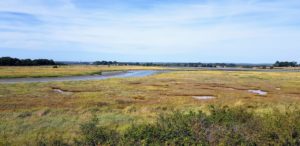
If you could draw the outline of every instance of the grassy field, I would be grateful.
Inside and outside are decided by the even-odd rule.
[[[242,107],[247,111],[251,111],[257,115],[262,115],[277,112],[283,113],[292,110],[298,110],[300,103],[300,73],[260,72],[191,71],[177,71],[141,78],[110,79],[97,81],[81,81],[38,83],[0,84],[0,144],[23,145],[27,143],[29,145],[42,135],[49,137],[56,134],[60,134],[66,143],[72,143],[74,138],[80,136],[80,124],[88,122],[94,118],[98,118],[97,125],[100,126],[109,127],[121,133],[125,132],[132,124],[137,125],[148,123],[155,123],[158,115],[179,111],[184,112],[200,110],[208,114],[210,105],[233,108]],[[94,66],[92,67],[78,67],[71,73],[63,71],[68,67],[57,68],[62,72],[51,72],[51,75],[70,75],[90,73],[101,70],[142,69],[138,67],[131,68],[121,67],[113,67],[107,68]],[[55,70],[50,67],[31,73],[25,70],[19,71],[18,67],[1,68],[0,77],[7,77],[10,72],[18,71],[13,77],[29,76],[49,76],[50,74],[44,71]],[[269,93],[266,95],[256,95],[247,91],[252,89],[260,89]],[[195,96],[214,96],[214,99],[201,100],[193,98]],[[54,89],[61,89],[64,93],[55,92]],[[83,70],[87,71],[84,73],[80,72]]]
[[[84,75],[99,74],[103,71],[110,71],[131,70],[149,70],[153,69],[157,70],[158,69],[163,69],[160,67],[153,67],[133,66],[105,66],[79,65],[75,65],[73,66],[58,66],[58,68],[53,68],[53,66],[42,66],[22,67],[8,67],[0,66],[0,78],[10,78],[31,77],[52,77],[69,76]]]

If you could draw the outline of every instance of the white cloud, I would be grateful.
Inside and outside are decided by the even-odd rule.
[[[57,0],[53,1],[35,0],[12,0],[0,2],[0,11],[7,11],[27,13],[35,16],[41,20],[43,24],[31,26],[26,26],[0,25],[0,29],[9,29],[15,31],[0,31],[1,48],[48,49],[56,49],[56,50],[73,48],[79,50],[90,52],[125,54],[137,54],[141,55],[160,54],[177,54],[190,52],[193,57],[195,53],[204,54],[199,57],[214,56],[219,57],[221,53],[225,56],[244,56],[243,51],[251,49],[254,52],[259,52],[263,49],[267,52],[275,51],[274,56],[266,54],[266,61],[281,57],[279,51],[276,55],[276,50],[282,50],[283,46],[291,52],[300,47],[297,39],[300,39],[299,21],[300,3],[296,1],[280,1],[268,2],[235,0],[226,2],[222,2],[210,1],[206,3],[173,4],[168,3],[156,5],[148,9],[138,9],[133,7],[90,9],[81,8],[77,6],[70,0]],[[242,54],[235,55],[231,55],[238,52]],[[220,52],[211,52],[212,50]],[[300,54],[295,57],[300,57]]]

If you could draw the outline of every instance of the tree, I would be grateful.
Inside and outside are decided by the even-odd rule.
[[[276,61],[274,65],[272,66],[277,67],[296,67],[297,66],[297,62],[293,61],[294,62],[282,61],[284,62]]]
[[[20,60],[16,58],[7,57],[4,57],[0,58],[0,65],[5,66],[14,66],[19,64],[20,62]]]
[[[24,66],[41,65],[56,65],[56,64],[53,60],[43,59],[38,59],[34,60],[28,59],[22,59],[7,57],[1,57],[0,60],[0,65],[3,66]]]

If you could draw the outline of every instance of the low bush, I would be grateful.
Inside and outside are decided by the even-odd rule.
[[[259,115],[248,109],[242,108],[230,108],[226,107],[220,108],[212,106],[209,109],[209,113],[197,112],[174,112],[170,114],[159,116],[157,122],[150,124],[133,125],[122,133],[115,131],[108,127],[97,126],[98,120],[95,118],[89,122],[81,125],[81,132],[82,134],[80,139],[75,140],[75,145],[89,145],[93,146],[102,145],[250,145],[300,145],[300,114],[299,110],[288,110],[284,113],[275,110],[271,113]]]
[[[47,135],[44,133],[40,133],[36,136],[36,140],[32,143],[31,142],[23,145],[28,145],[28,146],[32,145],[43,146],[66,146],[70,145],[66,142],[64,140],[61,133],[58,133]]]
[[[91,146],[106,145],[115,145],[120,142],[119,141],[120,138],[118,133],[116,131],[103,127],[97,127],[98,120],[97,118],[93,118],[92,120],[87,123],[81,125],[80,130],[81,128],[82,138],[79,140],[75,140],[75,144],[78,145],[87,145]]]
[[[255,123],[259,123],[255,118],[252,113],[247,112],[241,109],[231,109],[225,108],[221,109],[212,107],[209,115],[205,114],[202,112],[192,112],[185,114],[181,112],[176,112],[166,116],[161,116],[155,124],[151,125],[147,125],[133,126],[126,131],[123,137],[123,142],[129,145],[195,145],[193,144],[202,145],[251,145],[259,142],[255,140],[259,137],[255,134],[260,130],[260,126]]]

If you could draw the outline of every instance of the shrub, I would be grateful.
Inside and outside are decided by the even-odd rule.
[[[81,144],[88,145],[171,145],[300,145],[300,114],[299,110],[293,111],[289,111],[285,113],[281,113],[275,110],[273,113],[264,115],[258,115],[244,108],[230,108],[226,107],[220,108],[211,106],[208,115],[200,111],[196,112],[183,113],[178,111],[170,114],[160,116],[155,124],[151,124],[133,125],[122,134],[104,127],[97,127],[97,120],[94,120],[81,126],[81,130],[84,138],[82,139]]]
[[[272,114],[264,115],[263,129],[261,129],[261,142],[263,143],[267,143],[271,145],[279,144],[286,145],[300,145],[300,114],[299,110],[295,111],[288,110],[287,112],[282,114],[278,111],[276,111]]]
[[[39,133],[36,138],[36,139],[35,143],[27,144],[28,145],[46,146],[67,146],[70,145],[63,141],[64,140],[62,136],[62,134],[53,134],[47,137],[45,134],[46,133]]]
[[[83,124],[82,124],[80,128],[83,136],[83,139],[79,140],[76,140],[76,144],[78,145],[82,145],[97,146],[101,144],[102,145],[115,145],[118,143],[119,135],[116,131],[103,127],[97,127],[98,120],[97,118],[93,118],[90,122]]]
[[[200,145],[216,145],[220,144],[229,145],[237,145],[248,144],[253,143],[251,137],[247,137],[253,133],[255,133],[253,128],[248,125],[244,123],[252,121],[253,115],[242,110],[219,109],[213,108],[211,110],[211,114],[207,115],[201,112],[192,112],[185,114],[180,112],[176,112],[170,115],[165,116],[161,116],[158,120],[156,124],[152,125],[146,125],[134,126],[127,131],[124,136],[124,141],[131,145],[149,145],[156,144],[163,145],[161,144],[174,145],[191,145],[195,144]]]

